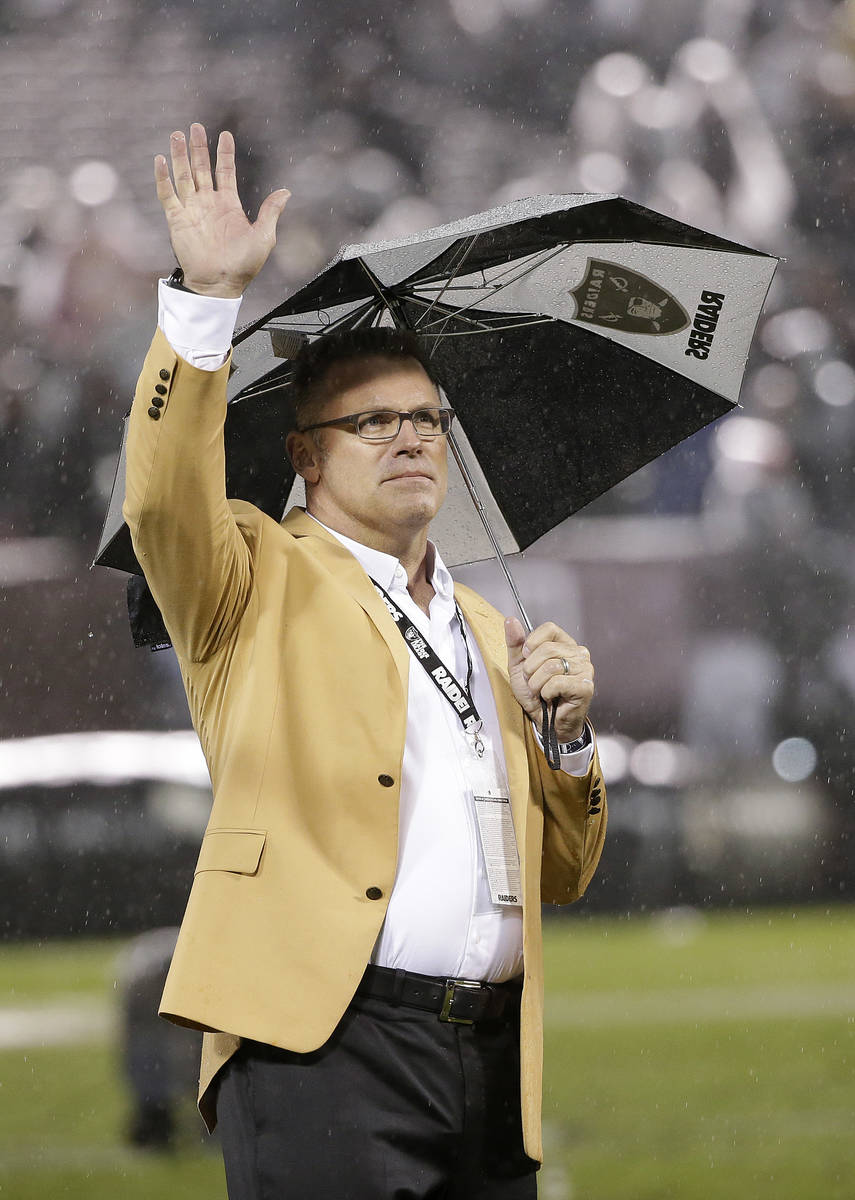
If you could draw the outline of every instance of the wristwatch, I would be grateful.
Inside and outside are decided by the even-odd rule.
[[[589,746],[592,740],[590,727],[586,724],[580,737],[570,742],[558,744],[559,754],[564,755],[571,754],[579,751]]]
[[[176,266],[166,281],[167,286],[179,290],[193,294],[199,294],[184,286],[184,269],[180,266]]]

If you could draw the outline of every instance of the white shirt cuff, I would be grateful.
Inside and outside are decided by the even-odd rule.
[[[168,286],[165,280],[161,278],[158,289],[158,324],[174,351],[194,367],[214,372],[224,364],[230,351],[241,300],[228,298],[203,296]]]
[[[559,764],[562,771],[574,777],[584,777],[590,769],[594,752],[594,737],[593,730],[591,730],[591,740],[589,744],[570,754],[559,754]],[[543,741],[538,723],[532,719],[532,724],[540,747],[543,749]]]

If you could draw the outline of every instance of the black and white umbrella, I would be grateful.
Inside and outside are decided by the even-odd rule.
[[[564,519],[642,466],[736,406],[752,336],[778,260],[656,213],[618,196],[583,195],[533,197],[394,241],[345,246],[318,277],[235,336],[226,425],[227,494],[254,503],[277,520],[303,495],[284,452],[285,434],[294,426],[290,392],[294,355],[304,341],[345,329],[383,325],[411,328],[424,338],[458,418],[449,439],[453,457],[448,498],[431,531],[451,567],[497,555],[507,575],[504,556],[523,550]],[[96,562],[139,573],[121,513],[124,484],[123,454]]]

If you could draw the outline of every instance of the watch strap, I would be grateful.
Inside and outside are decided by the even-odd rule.
[[[167,286],[179,290],[192,294],[199,294],[184,286],[184,272],[182,266],[176,266],[166,281]]]

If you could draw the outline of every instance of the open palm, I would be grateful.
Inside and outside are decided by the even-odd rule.
[[[189,150],[183,133],[173,133],[170,144],[173,184],[165,156],[160,155],[155,158],[155,175],[157,194],[165,214],[174,252],[184,271],[186,286],[200,294],[235,297],[240,295],[265,263],[276,241],[276,225],[290,194],[286,188],[273,192],[265,200],[254,223],[247,218],[238,195],[235,168],[235,144],[231,133],[224,131],[219,135],[215,173],[212,177],[206,131],[201,124],[195,123],[190,126]]]

